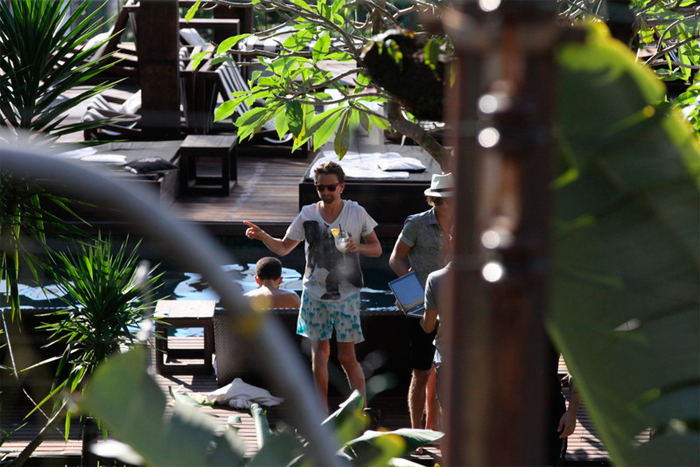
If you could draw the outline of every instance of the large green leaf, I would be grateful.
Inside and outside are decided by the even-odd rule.
[[[136,349],[127,353],[116,356],[99,368],[90,382],[80,404],[81,409],[97,417],[116,438],[128,444],[152,466],[241,465],[245,448],[242,442],[230,429],[222,434],[212,418],[188,404],[177,404],[168,416],[165,412],[165,397],[155,381],[146,371],[147,354],[144,349]]]
[[[323,425],[333,426],[335,430],[338,441],[342,444],[361,435],[367,426],[367,422],[363,415],[362,410],[364,399],[358,390],[354,390],[348,399],[341,404],[338,409],[324,420]]]
[[[587,408],[614,462],[623,465],[699,465],[700,451],[698,432],[700,389],[700,198],[699,189],[700,146],[689,126],[668,106],[663,104],[664,89],[652,72],[635,64],[634,57],[624,45],[610,38],[602,27],[592,27],[585,43],[566,44],[559,52],[558,129],[563,154],[556,194],[555,272],[549,330],[565,356]],[[634,440],[651,427],[658,435],[640,445]]]
[[[357,465],[386,465],[390,458],[400,457],[444,436],[443,433],[431,430],[409,429],[400,429],[392,431],[378,431],[368,430],[360,436],[346,443],[346,450],[350,449],[356,455]]]
[[[293,461],[303,455],[304,451],[304,446],[301,440],[291,428],[287,427],[269,435],[267,442],[263,445],[255,456],[247,465],[250,467],[265,467],[275,465],[291,465]]]

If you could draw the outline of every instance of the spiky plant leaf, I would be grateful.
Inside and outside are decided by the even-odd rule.
[[[0,57],[0,73],[6,79],[0,79],[0,125],[19,130],[44,133],[50,140],[69,131],[76,131],[79,127],[62,123],[68,110],[115,85],[107,83],[98,84],[77,95],[62,99],[66,92],[110,67],[112,63],[109,55],[94,57],[95,53],[104,42],[85,48],[86,42],[97,33],[101,25],[96,19],[97,10],[81,19],[91,1],[82,2],[71,12],[71,2],[47,0],[12,0],[0,3],[0,49],[3,53]],[[17,132],[16,137],[26,137],[27,133]],[[33,143],[33,139],[27,137],[25,143]]]

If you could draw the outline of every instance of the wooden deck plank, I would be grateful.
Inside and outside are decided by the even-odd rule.
[[[264,158],[241,158],[238,163],[238,183],[229,197],[201,197],[183,196],[178,199],[173,207],[174,213],[181,218],[198,222],[214,222],[233,223],[248,220],[255,222],[280,223],[291,223],[299,210],[298,186],[309,163],[308,159]]]

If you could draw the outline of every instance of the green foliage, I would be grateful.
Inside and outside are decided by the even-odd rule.
[[[181,403],[179,398],[170,416],[165,415],[165,397],[146,370],[147,354],[140,348],[111,359],[99,368],[87,387],[79,404],[83,413],[89,413],[99,418],[115,437],[128,445],[139,454],[149,466],[201,465],[240,465],[257,466],[280,465],[306,465],[310,463],[308,447],[301,438],[289,428],[274,432],[270,431],[264,411],[255,403],[251,408],[258,432],[259,452],[251,459],[243,459],[244,446],[232,430],[224,430],[215,424],[212,418],[197,410],[191,402]],[[382,465],[393,464],[392,457],[401,456],[444,435],[436,431],[403,429],[390,432],[365,431],[367,422],[362,413],[363,399],[356,390],[345,403],[325,420],[324,424],[336,427],[339,439],[345,445],[338,455],[356,465]],[[120,459],[132,451],[126,448],[120,452],[112,452]],[[405,461],[399,465],[418,465]]]
[[[100,84],[86,90],[77,95],[63,99],[65,92],[95,76],[109,67],[108,56],[97,58],[91,57],[104,42],[85,48],[85,44],[102,26],[94,20],[97,11],[80,19],[91,2],[82,2],[71,14],[70,9],[72,2],[47,0],[13,0],[0,3],[0,64],[0,126],[12,127],[14,136],[26,137],[25,143],[43,140],[40,136],[54,139],[61,135],[93,127],[103,122],[63,124],[65,112],[113,85]],[[28,135],[21,130],[30,130]]]
[[[655,53],[646,60],[648,64],[653,65],[659,63],[655,70],[666,80],[673,80],[680,79],[687,82],[692,80],[693,72],[693,67],[697,68],[700,64],[700,45],[698,41],[700,34],[700,12],[697,8],[697,3],[692,0],[669,1],[635,0],[632,4],[640,20],[640,28],[639,32],[640,42],[655,49]]]
[[[201,4],[201,0],[196,0],[196,1],[188,10],[185,16],[185,20],[189,22],[192,18],[193,19]]]
[[[154,304],[154,300],[150,295],[160,275],[154,275],[154,270],[140,264],[138,257],[139,242],[129,251],[128,238],[116,249],[110,238],[103,240],[99,234],[97,239],[90,243],[83,242],[78,245],[76,252],[49,252],[50,260],[46,266],[52,279],[56,285],[67,292],[62,298],[68,308],[55,313],[63,318],[60,322],[44,326],[52,332],[50,345],[65,344],[66,348],[62,357],[60,368],[71,366],[70,385],[74,386],[81,381],[75,377],[84,373],[90,374],[96,367],[123,346],[129,347],[137,344],[134,331]]]
[[[100,236],[92,243],[82,242],[75,253],[47,251],[49,258],[43,265],[55,284],[67,293],[62,298],[66,303],[66,309],[52,313],[57,319],[40,326],[51,333],[47,347],[64,348],[59,356],[32,365],[24,370],[54,362],[58,363],[51,390],[48,395],[35,406],[27,417],[50,401],[54,403],[49,420],[33,441],[27,445],[17,458],[26,461],[49,431],[65,419],[65,436],[69,436],[71,412],[67,409],[67,395],[79,393],[82,389],[83,380],[93,372],[97,366],[122,349],[142,345],[135,334],[137,327],[152,308],[153,302],[148,293],[155,290],[154,285],[158,279],[147,266],[139,263],[137,255],[138,243],[129,253],[128,238],[118,247],[114,247],[110,239],[104,240]]]
[[[589,2],[585,0],[577,0],[569,1],[557,0],[561,8],[561,17],[571,23],[585,23],[591,21],[605,21],[613,31],[613,35],[629,46],[637,55],[637,60],[652,68],[662,81],[689,84],[697,81],[697,71],[700,67],[700,11],[695,0],[632,0],[628,2],[607,2],[607,8],[600,2]],[[700,132],[700,123],[697,118],[697,105],[694,101],[697,94],[697,87],[692,87],[673,102],[683,109],[696,131]]]
[[[75,227],[70,226],[53,214],[42,208],[42,203],[52,203],[71,215],[75,215],[70,208],[71,201],[61,197],[53,195],[35,185],[28,185],[20,180],[0,173],[0,274],[6,285],[6,297],[12,310],[13,318],[18,314],[20,305],[18,287],[21,260],[22,258],[33,275],[38,282],[37,272],[42,262],[30,251],[26,244],[30,238],[43,248],[45,244],[45,229],[50,226],[79,235],[80,231]]]
[[[673,102],[681,111],[683,115],[696,130],[700,135],[700,76],[697,76],[695,83],[690,86],[686,91],[678,96]]]
[[[42,327],[51,332],[48,346],[66,346],[61,356],[33,365],[37,366],[58,360],[58,365],[52,391],[39,405],[40,406],[64,390],[72,392],[78,390],[84,378],[92,373],[98,365],[122,348],[140,345],[135,336],[135,330],[154,303],[148,294],[159,277],[138,263],[138,244],[128,253],[128,238],[116,250],[110,238],[104,240],[100,236],[92,243],[81,243],[75,252],[49,252],[49,261],[44,265],[55,284],[67,293],[62,298],[68,307],[53,314],[61,319]]]
[[[586,42],[565,44],[559,52],[558,127],[562,156],[561,176],[556,182],[556,224],[552,308],[548,326],[555,341],[564,354],[586,406],[615,465],[697,465],[700,461],[700,314],[700,146],[696,137],[674,108],[664,102],[664,85],[647,69],[638,66],[632,53],[620,42],[611,40],[603,26],[591,28]],[[640,445],[635,438],[651,427],[658,435]]]
[[[215,421],[189,404],[177,404],[167,417],[165,396],[151,376],[146,371],[148,356],[146,349],[135,349],[129,352],[115,356],[98,369],[84,392],[80,405],[82,410],[99,418],[114,437],[131,446],[144,459],[143,463],[152,466],[173,466],[242,465],[245,447],[235,434],[229,430],[219,433]]]
[[[363,47],[378,28],[400,27],[400,20],[426,10],[436,11],[440,2],[424,2],[410,1],[401,9],[389,2],[381,9],[371,4],[321,0],[311,3],[301,1],[261,0],[255,3],[258,9],[274,10],[283,17],[283,24],[260,34],[260,38],[274,38],[279,40],[281,47],[280,54],[261,52],[260,62],[266,67],[265,73],[253,75],[250,85],[250,92],[237,95],[217,109],[215,120],[231,118],[240,101],[261,101],[264,106],[252,108],[234,121],[241,139],[250,138],[268,122],[274,122],[279,135],[289,132],[294,136],[294,149],[301,147],[313,137],[314,150],[318,149],[336,133],[335,149],[341,159],[348,150],[351,136],[361,122],[363,130],[370,131],[374,125],[387,130],[391,125],[386,115],[376,109],[376,104],[398,101],[369,78],[361,66]],[[217,54],[227,54],[244,35],[226,40],[217,49]],[[347,71],[333,74],[326,66],[329,60],[347,64]],[[389,43],[386,49],[398,63],[402,64],[403,56],[397,45]],[[315,116],[315,109],[331,109],[337,105],[339,110]],[[439,42],[432,42],[430,59],[436,60],[434,45]]]
[[[97,85],[71,97],[65,98],[66,91],[94,76],[108,67],[107,56],[97,59],[90,58],[103,43],[86,48],[85,44],[98,30],[101,25],[94,21],[96,11],[80,19],[92,2],[83,2],[70,14],[71,2],[44,0],[13,0],[0,3],[0,80],[0,126],[9,130],[0,134],[0,140],[14,144],[32,145],[49,143],[61,135],[100,125],[104,122],[62,124],[68,110],[110,87],[106,84]],[[79,232],[42,208],[42,199],[49,200],[72,216],[68,200],[50,195],[37,187],[27,186],[17,180],[11,180],[3,175],[0,181],[0,235],[2,246],[0,253],[0,269],[7,285],[7,290],[14,316],[20,308],[17,287],[20,257],[24,257],[31,271],[35,272],[38,264],[19,240],[23,237],[32,238],[43,245],[44,226],[49,223],[74,233]]]
[[[692,81],[695,69],[700,65],[700,45],[697,41],[700,37],[700,13],[694,0],[633,0],[626,2],[608,3],[606,8],[601,6],[601,2],[591,2],[584,0],[563,1],[557,0],[562,10],[561,16],[571,22],[605,21],[616,32],[615,37],[632,47],[634,51],[646,49],[648,53],[640,54],[641,58],[647,65],[652,66],[660,77],[665,80],[675,80]]]

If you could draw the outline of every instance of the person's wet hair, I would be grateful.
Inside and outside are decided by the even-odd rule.
[[[281,277],[282,271],[282,264],[280,260],[276,258],[272,257],[264,257],[259,260],[256,264],[256,276],[261,280],[266,280],[270,279],[275,280]]]

